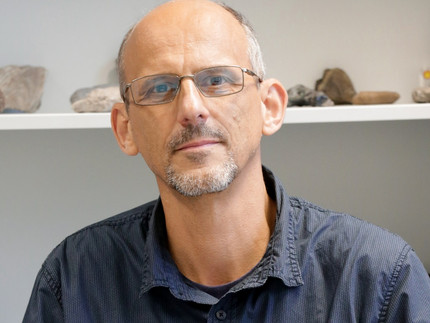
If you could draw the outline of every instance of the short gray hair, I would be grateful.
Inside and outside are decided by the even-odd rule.
[[[265,66],[261,49],[258,41],[256,35],[255,31],[250,23],[244,15],[224,3],[220,2],[216,2],[226,10],[232,14],[236,20],[240,23],[243,28],[245,32],[248,44],[248,54],[253,71],[263,80],[265,76]]]
[[[231,13],[244,29],[248,44],[248,48],[247,50],[252,69],[263,80],[265,76],[265,67],[261,49],[254,30],[252,26],[244,15],[224,3],[217,1],[212,1],[223,7],[227,11]],[[125,97],[124,88],[126,84],[124,66],[124,50],[125,46],[137,24],[134,24],[129,30],[124,37],[119,50],[116,62],[119,79],[119,84],[121,96],[124,102],[128,104]]]

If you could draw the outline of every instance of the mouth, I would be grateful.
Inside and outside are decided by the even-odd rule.
[[[175,150],[176,152],[181,151],[187,151],[197,149],[205,148],[209,148],[215,145],[220,143],[220,141],[216,139],[197,139],[199,140],[195,140],[187,142],[178,146]]]
[[[223,132],[219,129],[211,128],[204,124],[202,125],[194,126],[190,126],[183,129],[177,133],[172,137],[168,143],[168,152],[172,155],[178,152],[208,152],[211,147],[215,147],[226,143],[226,138]]]

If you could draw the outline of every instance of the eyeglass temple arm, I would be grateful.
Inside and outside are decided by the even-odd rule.
[[[124,102],[125,102],[126,98],[125,97],[127,90],[131,87],[131,83],[127,83],[129,84],[125,84],[121,89],[120,87],[120,95]]]
[[[246,68],[242,68],[243,72],[244,72],[251,76],[259,78],[258,79],[258,80],[260,83],[263,82],[263,81],[260,76],[259,76],[254,72],[253,71]]]

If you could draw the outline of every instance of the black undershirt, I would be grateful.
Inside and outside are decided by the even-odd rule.
[[[188,283],[197,289],[201,290],[210,295],[218,299],[219,299],[223,296],[233,287],[242,281],[247,277],[253,272],[253,268],[252,270],[248,272],[248,273],[236,280],[223,285],[213,286],[202,285],[198,283],[194,282],[190,280],[185,277],[185,278],[188,282]]]

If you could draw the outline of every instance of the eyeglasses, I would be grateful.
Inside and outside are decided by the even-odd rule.
[[[244,73],[253,77],[257,77],[259,82],[263,81],[257,74],[250,70],[239,66],[217,66],[204,69],[192,75],[179,76],[174,74],[165,74],[151,75],[138,78],[125,85],[124,92],[124,97],[127,89],[130,89],[133,100],[136,105],[145,106],[163,104],[168,103],[173,101],[179,91],[182,79],[187,78],[191,78],[200,92],[207,97],[217,97],[230,95],[240,92],[244,87]]]

